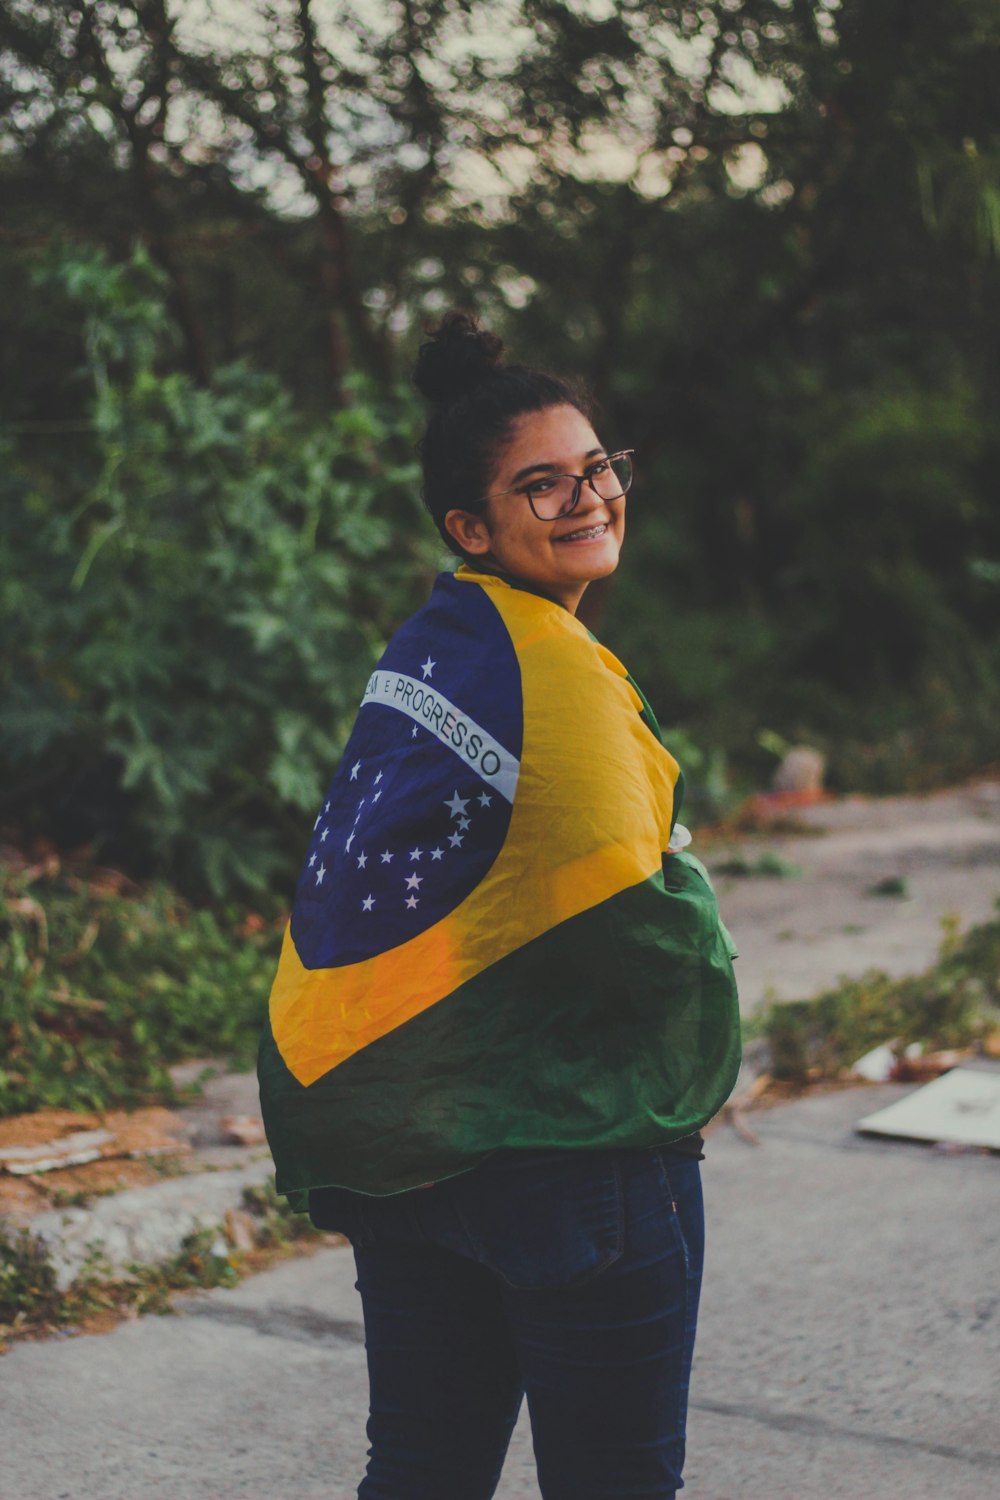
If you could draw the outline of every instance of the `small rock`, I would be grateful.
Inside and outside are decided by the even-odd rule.
[[[822,789],[825,770],[825,757],[820,751],[807,747],[798,747],[788,751],[774,773],[772,784],[774,791],[818,794]]]
[[[850,1070],[853,1075],[874,1082],[884,1082],[892,1078],[896,1063],[896,1056],[891,1044],[885,1043],[875,1047],[854,1062]]]
[[[246,1252],[253,1250],[256,1246],[256,1226],[253,1217],[244,1210],[231,1208],[226,1211],[223,1221],[223,1231],[233,1251]]]
[[[884,878],[866,888],[866,894],[881,897],[896,897],[907,898],[909,894],[908,882],[904,876],[892,875]]]
[[[106,1130],[81,1131],[34,1145],[13,1145],[0,1147],[0,1169],[19,1175],[42,1173],[62,1168],[90,1163],[101,1157],[103,1149],[115,1140],[113,1132]]]
[[[228,1115],[221,1120],[221,1129],[226,1139],[241,1145],[248,1146],[263,1144],[266,1139],[262,1119],[248,1115]]]

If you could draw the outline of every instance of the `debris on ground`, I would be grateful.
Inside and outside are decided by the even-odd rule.
[[[253,1146],[265,1144],[266,1138],[262,1119],[258,1116],[244,1115],[227,1115],[221,1119],[221,1131],[226,1140],[245,1146]]]
[[[81,1113],[67,1109],[45,1109],[0,1120],[0,1212],[17,1220],[64,1202],[153,1183],[172,1170],[192,1151],[187,1126],[175,1112],[158,1105],[131,1111],[121,1110]]]
[[[100,1158],[129,1157],[180,1153],[189,1150],[185,1127],[176,1113],[164,1107],[154,1106],[132,1111],[120,1110],[82,1114],[66,1109],[45,1109],[0,1120],[0,1169],[17,1173],[46,1171]]]
[[[710,873],[738,876],[772,876],[780,878],[800,878],[803,872],[801,866],[770,850],[764,850],[753,859],[740,852],[734,853],[725,858],[713,860]]]
[[[0,1170],[19,1175],[42,1173],[60,1168],[83,1165],[101,1158],[104,1149],[114,1144],[115,1138],[112,1132],[98,1129],[77,1132],[33,1146],[0,1145]]]
[[[881,879],[866,888],[866,894],[871,896],[909,899],[910,895],[908,883],[905,877],[897,875],[892,875]]]
[[[854,1128],[861,1133],[884,1135],[956,1146],[986,1148],[1000,1152],[1000,1072],[956,1066],[938,1078],[882,1109],[859,1120]]]
[[[915,1042],[901,1048],[898,1038],[873,1048],[858,1059],[849,1070],[851,1075],[872,1082],[923,1082],[938,1077],[957,1066],[960,1062],[974,1055],[974,1049],[970,1047],[925,1051],[922,1043]]]

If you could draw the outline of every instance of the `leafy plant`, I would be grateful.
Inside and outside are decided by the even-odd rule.
[[[264,1249],[304,1239],[321,1238],[322,1231],[317,1230],[306,1215],[292,1210],[287,1200],[277,1194],[273,1180],[269,1179],[266,1183],[258,1187],[246,1187],[243,1191],[243,1206],[257,1220],[256,1231],[257,1244]]]
[[[0,1115],[47,1107],[98,1109],[177,1098],[167,1065],[186,1057],[226,1053],[236,1065],[251,1066],[281,939],[276,924],[228,910],[219,915],[193,908],[161,882],[127,895],[90,867],[63,868],[53,859],[41,867],[17,870],[0,865]]]
[[[0,734],[0,815],[67,847],[83,841],[137,873],[169,875],[190,894],[222,897],[289,886],[308,823],[349,729],[368,673],[389,632],[422,594],[439,552],[422,530],[416,494],[413,415],[407,401],[354,382],[355,403],[319,422],[302,418],[277,380],[236,362],[219,370],[209,387],[161,366],[173,347],[161,276],[141,251],[117,267],[97,252],[78,250],[45,260],[36,279],[65,304],[86,306],[82,381],[89,390],[89,424],[73,472],[55,472],[6,444],[1,480],[9,544],[0,554],[0,605],[13,623],[0,668],[5,707]]]
[[[56,1277],[45,1242],[25,1228],[10,1232],[0,1223],[0,1325],[13,1323],[17,1320],[47,1320],[55,1315],[60,1301]]]
[[[895,979],[875,968],[807,1000],[772,1003],[755,1022],[754,1032],[766,1036],[771,1052],[771,1071],[775,1077],[799,1083],[819,1077],[835,1077],[875,1046],[891,1041],[900,1049],[919,1042],[929,1051],[970,1045],[997,1025],[1000,1002],[1000,917],[975,926],[959,938],[956,919],[943,919],[944,931],[937,961],[923,974]]]
[[[712,873],[736,876],[767,876],[781,878],[799,878],[802,873],[801,866],[780,856],[775,850],[764,850],[754,859],[740,853],[735,853],[712,863]]]
[[[172,1293],[200,1288],[233,1287],[250,1269],[258,1269],[278,1255],[292,1253],[297,1244],[325,1238],[303,1215],[294,1215],[271,1185],[244,1191],[244,1210],[254,1218],[254,1251],[231,1251],[219,1227],[201,1226],[187,1235],[174,1255],[156,1264],[129,1263],[123,1273],[114,1274],[99,1244],[92,1244],[81,1269],[70,1285],[60,1292],[46,1241],[24,1229],[13,1231],[0,1224],[0,1353],[4,1338],[77,1327],[93,1317],[119,1317],[128,1312],[167,1314],[173,1312]]]

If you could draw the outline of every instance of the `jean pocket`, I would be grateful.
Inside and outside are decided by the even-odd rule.
[[[679,1157],[667,1148],[658,1148],[654,1153],[660,1192],[671,1207],[670,1224],[683,1255],[687,1276],[701,1276],[704,1251],[704,1217],[700,1165],[698,1159]]]
[[[620,1169],[612,1151],[570,1150],[501,1152],[456,1182],[455,1208],[477,1259],[510,1286],[522,1291],[577,1287],[592,1280],[621,1256],[624,1248],[624,1203]]]

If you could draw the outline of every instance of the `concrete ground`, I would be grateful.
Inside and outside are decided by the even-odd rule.
[[[758,835],[732,844],[695,835],[691,848],[709,867],[723,916],[740,950],[736,965],[743,1014],[751,1014],[764,1001],[802,999],[834,985],[841,975],[855,976],[874,966],[895,977],[920,972],[935,960],[942,937],[942,918],[957,916],[962,930],[996,916],[1000,889],[1000,782],[986,780],[921,796],[877,798],[853,795],[790,813],[807,834]],[[730,852],[752,861],[766,850],[799,867],[799,877],[733,876],[716,870]],[[905,896],[872,895],[871,886],[897,876],[905,882]]]
[[[856,1136],[853,1122],[906,1090],[895,1084],[806,1097],[747,1117],[762,1142],[754,1148],[721,1122],[710,1129],[704,1173],[709,1230],[706,1278],[690,1408],[686,1493],[694,1500],[987,1500],[1000,1492],[1000,1203],[997,1158]],[[367,1388],[361,1320],[351,1250],[322,1249],[227,1290],[179,1298],[176,1318],[145,1317],[104,1335],[15,1345],[0,1363],[0,1500],[352,1500],[365,1465]],[[723,914],[741,952],[736,965],[745,1013],[767,998],[798,999],[874,965],[896,974],[918,972],[933,960],[949,913],[965,928],[994,914],[1000,890],[1000,783],[989,781],[924,797],[839,800],[795,813],[817,836],[768,834],[733,845],[749,861],[769,850],[800,866],[799,878],[735,877],[717,871],[726,845],[697,837],[692,847],[712,871]],[[214,1079],[200,1104],[180,1111],[194,1147],[192,1176],[93,1200],[91,1209],[35,1215],[68,1275],[90,1237],[99,1233],[115,1261],[170,1255],[195,1222],[218,1224],[248,1182],[268,1175],[266,1152],[223,1145],[222,1119],[257,1110],[253,1075]],[[526,1411],[522,1409],[497,1494],[499,1500],[538,1500]],[[878,897],[869,888],[889,876],[906,880],[905,897]]]
[[[709,1231],[706,1277],[692,1391],[686,1493],[694,1500],[986,1500],[1000,1490],[1000,1430],[995,1395],[1000,1386],[1000,1220],[997,1158],[864,1138],[853,1133],[854,1120],[906,1090],[900,1085],[877,1085],[806,1098],[750,1116],[761,1145],[753,1148],[723,1124],[710,1130],[704,1167]],[[343,1246],[290,1262],[230,1290],[178,1298],[176,1318],[147,1317],[100,1336],[16,1345],[0,1364],[0,1495],[11,1500],[351,1500],[365,1466],[366,1379],[361,1315],[351,1250]],[[498,1491],[498,1500],[538,1500],[526,1411],[523,1407]]]

